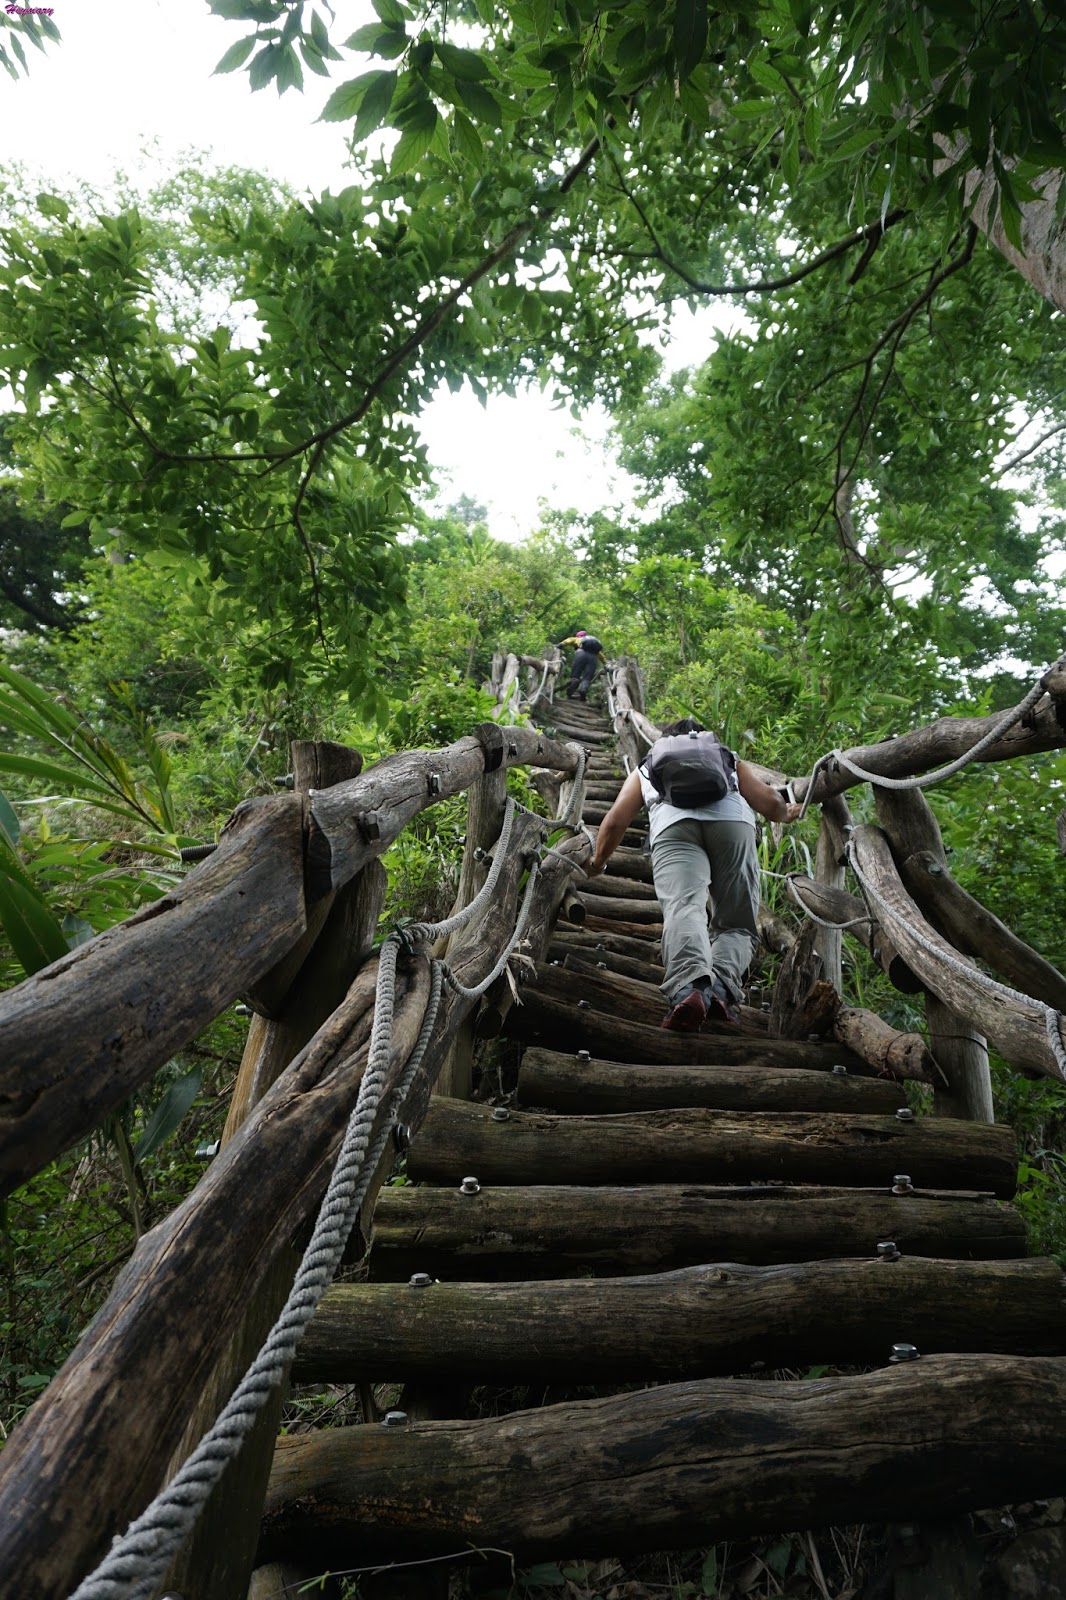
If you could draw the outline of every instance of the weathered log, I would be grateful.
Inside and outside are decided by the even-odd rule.
[[[934,1092],[934,1114],[987,1123],[995,1122],[987,1042],[983,1034],[968,1020],[943,1003],[931,990],[925,997],[925,1012],[931,1048],[936,1054],[939,1070]]]
[[[616,874],[650,884],[653,882],[653,871],[650,853],[642,849],[620,848],[614,852],[607,865],[607,877]]]
[[[1066,1010],[1066,976],[1013,933],[990,911],[958,884],[943,863],[930,851],[915,852],[899,864],[903,882],[925,915],[958,949],[985,962],[1009,984],[1060,1011]]]
[[[822,807],[816,851],[815,878],[830,888],[842,890],[845,882],[845,831],[853,822],[846,803],[840,796],[827,798]],[[842,933],[837,929],[819,927],[815,940],[815,954],[821,961],[825,977],[838,994],[843,992],[842,971]]]
[[[359,968],[370,952],[387,885],[387,874],[378,861],[324,902],[330,910],[317,947],[308,953],[280,1009],[266,990],[261,998],[281,1015],[274,1021],[253,1020],[220,1145],[225,1149],[275,1081],[343,1000]],[[282,1382],[262,1408],[243,1446],[217,1483],[166,1579],[167,1589],[184,1594],[211,1592],[212,1600],[243,1600],[248,1591],[258,1534],[259,1519],[287,1386]],[[266,1338],[289,1294],[300,1257],[293,1247],[281,1249],[255,1294],[250,1295],[233,1329],[231,1340],[193,1407],[167,1475],[172,1477],[212,1424]],[[296,792],[303,793],[327,777],[342,781],[362,768],[358,752],[300,741],[291,748]]]
[[[286,998],[308,956],[318,940],[332,909],[334,897],[331,891],[313,900],[308,910],[306,930],[277,966],[246,989],[240,998],[258,1015],[269,1018],[279,1016],[286,1003]],[[289,745],[294,793],[302,794],[359,776],[364,759],[359,751],[337,743],[296,740]],[[315,831],[309,826],[305,849],[306,876],[320,873],[321,863],[315,859],[320,841]],[[343,996],[343,989],[334,1004]]]
[[[625,977],[608,970],[583,970],[546,966],[538,974],[538,989],[544,996],[575,1003],[581,1011],[588,1007],[617,1019],[635,1021],[658,1027],[664,1013],[664,1002],[657,986],[645,980]]]
[[[359,871],[366,862],[383,854],[409,820],[433,802],[461,792],[485,772],[501,766],[530,765],[573,774],[579,757],[574,747],[551,740],[536,729],[482,724],[474,733],[440,750],[403,752],[386,758],[351,782],[336,785],[312,797],[312,815],[328,853],[330,883],[335,888]]]
[[[823,919],[842,924],[851,924],[843,930],[867,949],[898,990],[912,995],[922,991],[922,983],[910,970],[881,927],[871,918],[864,902],[842,890],[828,887],[802,874],[792,874],[789,879],[790,886],[807,908]]]
[[[581,897],[585,902],[587,914],[605,920],[662,926],[662,909],[654,895],[643,894],[640,898],[614,897],[610,891],[604,892],[583,884],[580,888]]]
[[[470,1422],[427,1423],[403,1429],[329,1429],[280,1441],[264,1519],[263,1553],[273,1555],[312,1541],[324,1554],[354,1547],[369,1556],[402,1548],[407,1555],[441,1553],[466,1545],[504,1549],[516,1560],[684,1548],[780,1529],[920,1517],[934,1503],[941,1514],[1057,1494],[1066,1468],[1066,1445],[1059,1422],[1066,1399],[1066,1360],[1052,1357],[941,1355],[863,1375],[771,1384],[751,1379],[707,1379]]]
[[[776,1038],[794,1038],[805,1037],[809,1031],[803,1008],[803,1001],[811,989],[823,976],[822,958],[815,950],[816,924],[807,923],[785,955],[774,986],[770,1016],[770,1034]]]
[[[893,1115],[829,1113],[741,1112],[692,1107],[591,1116],[512,1111],[506,1120],[496,1120],[489,1106],[437,1097],[408,1153],[407,1174],[416,1182],[456,1184],[468,1173],[491,1185],[564,1185],[579,1173],[582,1184],[778,1182],[830,1186],[888,1186],[902,1170],[922,1189],[975,1189],[1009,1200],[1016,1190],[1016,1139],[1012,1129],[930,1118],[901,1122]]]
[[[634,879],[628,879],[613,875],[605,875],[586,880],[581,886],[582,894],[593,899],[600,897],[622,900],[634,900],[657,905],[655,893],[653,885]],[[661,910],[656,918],[661,921]]]
[[[771,912],[764,904],[760,904],[757,916],[757,931],[762,942],[773,954],[785,954],[793,947],[799,932],[791,926],[782,918]]]
[[[569,894],[575,871],[579,871],[590,853],[589,841],[582,834],[559,843],[544,860],[535,888],[523,939],[519,951],[522,960],[516,964],[518,981],[524,992],[528,979],[544,956],[556,917],[565,898]],[[495,1038],[499,1036],[515,999],[514,989],[506,974],[486,994],[477,1015],[476,1032],[479,1038]]]
[[[184,1204],[142,1239],[111,1295],[56,1378],[15,1430],[0,1458],[0,1569],[18,1600],[48,1600],[69,1593],[105,1551],[113,1534],[139,1512],[158,1488],[164,1466],[178,1442],[190,1409],[226,1345],[246,1303],[317,1205],[336,1155],[365,1065],[377,962],[364,966],[346,1001],[256,1107],[239,1135],[215,1160]],[[428,993],[428,963],[421,957],[409,961],[399,983],[391,1077],[397,1077],[419,1031]]]
[[[990,1123],[995,1120],[987,1042],[968,1017],[954,1011],[929,990],[925,999],[926,1020],[934,1050],[941,1056],[942,1078],[933,1096],[936,1114]],[[916,879],[921,890],[937,882],[938,875],[947,879],[947,857],[935,815],[920,791],[877,790],[877,812],[886,832],[905,886],[912,891]],[[966,953],[969,941],[965,931],[945,925],[935,909],[929,920],[957,949]],[[930,876],[915,868],[914,862],[919,853],[929,864]],[[928,914],[928,899],[916,902]],[[984,909],[973,903],[978,912]]]
[[[466,837],[460,878],[450,916],[455,916],[471,904],[483,887],[490,869],[489,853],[499,841],[507,804],[507,772],[502,766],[485,774],[471,786],[468,792]],[[435,1085],[435,1092],[469,1099],[472,1087],[475,1018],[471,1015],[464,1019],[456,1034]],[[435,957],[446,959],[450,939],[445,935],[434,949]]]
[[[705,1265],[635,1278],[562,1280],[523,1284],[337,1285],[327,1293],[297,1353],[293,1376],[302,1382],[349,1383],[361,1379],[396,1382],[441,1371],[495,1385],[529,1381],[606,1384],[740,1373],[759,1361],[771,1369],[817,1362],[851,1366],[882,1363],[893,1342],[912,1342],[925,1356],[937,1352],[987,1351],[1033,1355],[1066,1354],[1066,1292],[1062,1270],[1055,1261],[963,1262],[913,1258],[806,1262],[775,1266]]]
[[[588,784],[586,791],[586,798],[595,801],[602,801],[610,805],[617,796],[622,785],[622,779],[607,782],[593,781]]]
[[[995,726],[1005,715],[1001,711],[986,717],[944,717],[924,728],[873,745],[848,749],[844,754],[859,767],[876,775],[898,778],[916,775],[951,762],[969,750]],[[977,758],[982,763],[1014,759],[1066,747],[1066,730],[1059,722],[1054,702],[1047,697],[1022,721],[1007,731]],[[817,804],[830,795],[840,794],[866,781],[839,764],[831,763],[819,773],[812,797]],[[810,781],[806,778],[793,780],[796,797],[803,800]]]
[[[588,1114],[695,1107],[737,1111],[869,1112],[891,1115],[906,1103],[902,1089],[893,1082],[855,1075],[744,1066],[706,1067],[580,1059],[531,1046],[523,1054],[517,1086],[522,1106]]]
[[[861,1008],[840,1006],[837,1010],[833,1022],[834,1037],[879,1071],[898,1079],[909,1079],[937,1083],[944,1082],[944,1073],[921,1035],[897,1031],[875,1014]]]
[[[611,903],[601,902],[593,910],[586,904],[586,917],[584,925],[588,931],[599,936],[603,934],[618,934],[625,937],[642,938],[654,944],[657,949],[662,936],[663,926],[661,921],[645,921],[641,919],[628,919],[611,914],[600,914],[601,906],[605,908]]]
[[[548,960],[558,960],[564,967],[574,970],[603,970],[622,977],[630,978],[642,983],[660,985],[665,971],[660,964],[649,959],[641,961],[592,946],[565,946],[553,940],[548,946]]]
[[[935,815],[921,791],[882,791],[877,792],[878,817],[890,841],[903,883],[927,918],[956,948],[987,963],[1011,985],[1057,1009],[1066,1010],[1066,976],[1015,935],[997,917],[957,883],[951,874]]]
[[[528,987],[523,993],[523,1004],[509,1016],[506,1033],[563,1052],[585,1047],[594,1054],[611,1059],[703,1065],[729,1064],[738,1065],[796,1067],[828,1071],[835,1064],[845,1064],[851,1072],[869,1073],[867,1065],[844,1045],[792,1040],[772,1040],[754,1032],[745,1035],[730,1029],[711,1033],[707,1027],[698,1035],[675,1034],[655,1026],[612,1016]]]
[[[557,926],[552,932],[552,943],[564,949],[576,948],[593,951],[606,950],[639,960],[647,958],[656,960],[657,948],[654,942],[645,937],[633,937],[617,933],[614,928],[590,934],[588,930],[581,932]]]
[[[295,794],[240,808],[216,852],[186,878],[182,885],[122,924],[104,932],[0,996],[0,1197],[10,1192],[94,1127],[255,980],[270,970],[303,933],[306,923],[303,877],[303,799]]]
[[[980,1029],[1008,1062],[1025,1072],[1063,1080],[1048,1038],[1048,1013],[1042,1003],[1012,996],[974,967],[966,966],[955,950],[924,919],[900,882],[884,833],[868,825],[857,830],[852,839],[856,868],[883,900],[892,929],[892,936],[908,963],[945,1005]],[[1062,1022],[1060,1016],[1053,1024],[1060,1041]]]
[[[575,891],[572,878],[564,891],[559,904],[558,911],[559,916],[575,927],[583,927],[588,916],[584,899]]]
[[[455,1190],[409,1187],[384,1190],[376,1211],[369,1273],[373,1279],[395,1281],[422,1270],[447,1279],[532,1278],[632,1274],[725,1260],[755,1264],[874,1255],[879,1240],[893,1240],[906,1255],[970,1259],[1018,1258],[1025,1255],[1025,1230],[1021,1217],[1009,1204],[979,1196],[913,1193],[897,1197],[888,1190],[763,1187],[725,1188],[693,1186],[485,1188],[472,1197]]]

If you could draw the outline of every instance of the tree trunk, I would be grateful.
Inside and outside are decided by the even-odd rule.
[[[684,1035],[582,1006],[580,1002],[529,988],[524,991],[521,1011],[510,1015],[505,1031],[526,1041],[568,1053],[586,1047],[595,1055],[613,1059],[682,1064],[799,1067],[829,1071],[834,1064],[845,1064],[850,1071],[868,1072],[865,1063],[844,1045],[794,1040],[771,1040],[759,1031],[744,1035],[732,1029],[712,1033],[706,1026],[699,1035]],[[553,977],[563,969],[550,969]],[[592,977],[584,973],[567,976]]]
[[[789,1528],[919,1518],[934,1503],[939,1514],[1058,1494],[1066,1469],[1066,1446],[1059,1421],[1066,1402],[1066,1360],[1044,1357],[940,1355],[860,1376],[774,1383],[715,1378],[470,1422],[425,1424],[393,1429],[341,1428],[281,1440],[264,1521],[264,1555],[312,1546],[323,1555],[356,1547],[364,1556],[438,1554],[466,1546],[505,1549],[519,1562],[570,1555],[587,1557],[691,1547]]]
[[[530,1046],[522,1057],[518,1087],[523,1108],[544,1108],[587,1115],[692,1107],[751,1112],[857,1112],[891,1115],[907,1102],[897,1083],[857,1075],[768,1068],[752,1071],[750,1067],[641,1064],[604,1060],[579,1061],[576,1057]]]
[[[1014,1131],[930,1118],[901,1122],[894,1116],[833,1113],[739,1113],[699,1108],[593,1116],[514,1112],[499,1122],[487,1106],[440,1098],[433,1102],[408,1157],[407,1173],[413,1181],[452,1185],[468,1173],[491,1185],[565,1184],[579,1173],[583,1184],[776,1182],[833,1186],[890,1185],[895,1174],[904,1171],[922,1188],[988,1190],[1007,1200],[1015,1193],[1017,1161]]]
[[[834,1036],[880,1073],[899,1079],[911,1079],[943,1085],[947,1081],[945,1073],[935,1055],[919,1034],[898,1032],[875,1014],[860,1008],[840,1007],[833,1021]]]
[[[295,794],[240,808],[216,852],[166,896],[0,995],[0,1199],[95,1127],[242,992],[277,964],[307,926],[303,881],[303,800]]]
[[[0,1456],[0,1567],[18,1600],[50,1600],[68,1593],[105,1552],[112,1536],[147,1505],[181,1436],[186,1417],[252,1296],[318,1204],[342,1138],[365,1065],[376,974],[374,961],[363,968],[346,1002],[252,1112],[241,1133],[214,1162],[183,1205],[142,1239],[111,1295],[66,1364],[16,1430]],[[399,981],[390,1082],[398,1076],[420,1030],[428,992],[428,964],[421,958],[410,960]]]
[[[908,963],[933,993],[956,1015],[966,1017],[1012,1065],[1027,1073],[1063,1080],[1049,1041],[1047,1012],[1039,1002],[1012,998],[963,959],[924,919],[899,880],[886,839],[879,829],[867,826],[857,830],[853,840],[858,870],[890,908],[891,934]],[[1061,1018],[1055,1025],[1061,1039]]]
[[[851,824],[850,812],[842,797],[833,797],[822,805],[816,854],[815,877],[826,887],[842,891],[845,883],[845,828]],[[842,933],[838,930],[819,927],[815,939],[815,954],[820,958],[824,975],[838,993],[843,994],[842,965]]]
[[[712,1265],[630,1278],[490,1284],[436,1283],[424,1289],[398,1284],[343,1284],[328,1291],[297,1353],[293,1377],[308,1383],[398,1382],[442,1372],[493,1386],[529,1382],[605,1385],[741,1373],[760,1361],[773,1370],[820,1362],[851,1367],[884,1362],[893,1343],[906,1338],[923,1353],[988,1350],[1034,1356],[1066,1353],[1066,1292],[1062,1271],[1054,1261],[960,1262],[909,1258],[794,1263],[767,1267]]]
[[[730,1189],[689,1186],[608,1187],[485,1188],[472,1197],[453,1190],[406,1187],[383,1191],[375,1216],[371,1277],[394,1282],[421,1270],[446,1279],[577,1277],[590,1273],[615,1276],[721,1261],[757,1264],[873,1255],[879,1240],[894,1240],[904,1254],[984,1260],[1025,1256],[1025,1226],[1019,1214],[1008,1204],[972,1195],[892,1194],[889,1187],[861,1190],[758,1186]]]
[[[282,1007],[265,991],[263,1001],[281,1015],[275,1022],[254,1018],[221,1143],[224,1149],[237,1135],[253,1108],[341,1002],[371,949],[387,886],[386,871],[377,861],[325,902],[329,913],[319,940],[298,971]],[[166,1587],[189,1600],[245,1600],[254,1559],[263,1502],[288,1381],[284,1380],[263,1407],[250,1434],[212,1492],[178,1558],[167,1573]],[[172,1477],[214,1421],[265,1340],[289,1294],[301,1256],[292,1246],[282,1249],[236,1325],[231,1341],[194,1406],[167,1475]],[[360,754],[335,745],[320,747],[301,740],[292,749],[294,789],[303,794],[321,784],[357,776],[363,763]]]

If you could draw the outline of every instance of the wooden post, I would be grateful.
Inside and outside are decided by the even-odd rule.
[[[815,876],[818,882],[835,889],[843,889],[845,881],[844,830],[851,822],[849,810],[842,797],[832,797],[822,806],[816,854]],[[827,929],[819,926],[814,941],[815,954],[821,959],[824,976],[833,986],[839,995],[843,993],[842,976],[842,932],[838,929]]]
[[[386,873],[376,861],[334,894],[318,938],[295,975],[283,963],[286,994],[275,1019],[253,1018],[222,1140],[223,1146],[235,1138],[250,1112],[343,998],[357,970],[369,953],[386,890]],[[282,1383],[263,1408],[239,1455],[226,1470],[205,1506],[193,1532],[168,1574],[167,1587],[189,1600],[245,1600],[255,1556],[261,1512],[281,1414],[289,1387]],[[172,1476],[214,1420],[263,1342],[286,1299],[299,1261],[299,1251],[290,1247],[277,1258],[195,1406],[171,1465]],[[339,745],[297,741],[291,746],[295,790],[304,794],[360,775],[362,755]]]
[[[987,1042],[984,1036],[962,1012],[952,1008],[927,989],[925,1010],[931,1048],[948,1081],[934,1088],[934,1114],[988,1123],[995,1122]],[[919,851],[932,858],[934,864],[946,870],[947,856],[935,815],[920,790],[876,790],[877,811],[904,881],[910,887],[905,864]]]
[[[507,797],[507,770],[501,765],[475,782],[469,789],[466,841],[458,888],[451,914],[461,911],[473,901],[483,886],[489,871],[489,853],[499,840]],[[473,1085],[473,1051],[475,1035],[475,1016],[472,1012],[460,1025],[448,1056],[434,1087],[434,1093],[462,1099],[470,1099]],[[445,957],[450,941],[445,937],[434,954]]]

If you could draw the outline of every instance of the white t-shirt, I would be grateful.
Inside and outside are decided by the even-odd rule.
[[[671,804],[659,795],[642,765],[638,770],[644,802],[649,814],[649,843],[653,844],[658,836],[667,828],[677,822],[689,819],[705,821],[740,821],[756,827],[755,813],[740,793],[736,790],[717,801],[696,809],[682,809]]]

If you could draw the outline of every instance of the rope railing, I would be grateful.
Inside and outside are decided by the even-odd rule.
[[[340,1263],[349,1234],[428,1047],[445,986],[467,1001],[478,1000],[499,979],[524,935],[540,871],[539,859],[532,860],[515,926],[494,966],[477,984],[465,985],[444,959],[431,961],[431,991],[418,1038],[378,1125],[390,1060],[396,996],[396,966],[400,951],[426,951],[439,939],[470,925],[493,901],[508,854],[516,813],[527,810],[508,797],[499,839],[483,887],[466,906],[442,921],[412,923],[388,936],[380,951],[376,997],[368,1058],[356,1101],[311,1238],[284,1307],[259,1352],[222,1412],[174,1477],[114,1544],[99,1566],[78,1587],[71,1600],[145,1600],[158,1588],[226,1467],[236,1459],[264,1404],[284,1377],[299,1342]]]

